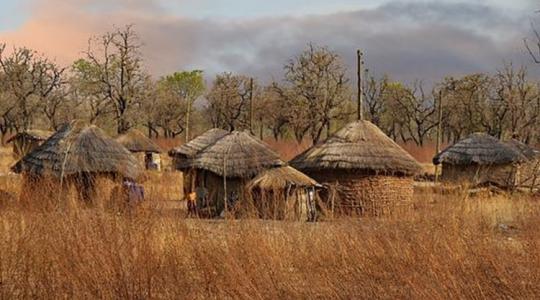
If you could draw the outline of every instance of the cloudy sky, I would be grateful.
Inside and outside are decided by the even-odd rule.
[[[533,0],[470,0],[466,1],[436,0],[172,0],[0,0],[0,41],[13,45],[32,47],[54,58],[62,64],[68,64],[81,55],[89,37],[126,24],[134,24],[144,43],[145,62],[149,70],[156,76],[179,70],[196,68],[205,70],[208,76],[224,71],[238,72],[268,80],[281,78],[283,64],[311,42],[331,48],[341,55],[350,70],[354,72],[356,48],[364,49],[368,68],[378,74],[386,73],[395,79],[406,80],[422,79],[432,83],[446,75],[458,75],[473,72],[492,72],[505,61],[512,61],[516,64],[531,64],[530,59],[525,52],[522,40],[530,34],[530,22],[537,22],[540,28],[540,14],[533,13],[540,8],[540,3]],[[540,66],[531,65],[532,72],[540,74]]]

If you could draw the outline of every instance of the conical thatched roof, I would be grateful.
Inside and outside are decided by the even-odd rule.
[[[210,145],[214,143],[221,138],[229,132],[222,129],[217,128],[213,128],[200,135],[194,139],[189,142],[184,144],[169,151],[169,156],[173,157],[177,155],[183,155],[187,157],[193,157],[199,152]]]
[[[95,126],[85,127],[73,122],[63,126],[40,146],[35,149],[20,160],[12,169],[18,173],[28,173],[40,176],[51,175],[56,177],[67,176],[85,172],[96,173],[111,173],[134,179],[138,176],[141,169],[135,157],[125,148],[113,139],[107,136],[102,130]]]
[[[285,163],[280,159],[278,154],[273,151],[265,144],[253,136],[246,132],[233,131],[227,134],[197,154],[192,161],[192,166],[196,168],[210,171],[220,176],[245,178],[253,176],[266,169],[281,166]]]
[[[539,151],[525,144],[518,140],[514,139],[511,139],[505,142],[505,143],[509,145],[518,151],[528,159],[534,159],[539,157],[540,153]]]
[[[161,153],[162,151],[159,146],[150,139],[140,131],[135,129],[131,129],[126,133],[116,138],[116,141],[121,144],[130,151],[135,153],[140,152],[146,152]]]
[[[445,163],[453,165],[465,165],[476,164],[483,165],[517,163],[528,159],[512,146],[501,141],[496,138],[484,133],[474,133],[459,141],[455,144],[447,148],[433,158],[433,164]]]
[[[421,166],[414,158],[387,136],[376,126],[368,121],[357,121],[347,125],[325,141],[326,142],[314,146],[299,155],[291,161],[291,165],[302,171],[319,171],[335,169],[348,170],[362,170],[373,171],[378,173],[411,175],[421,172]]]
[[[43,141],[49,138],[53,133],[54,132],[42,130],[27,130],[16,134],[8,139],[6,142],[9,143],[19,138],[25,138],[34,140],[39,141]]]
[[[247,186],[249,189],[258,188],[262,190],[280,190],[285,189],[290,186],[299,187],[310,187],[319,185],[316,181],[303,173],[289,166],[283,166],[285,167],[274,168],[264,171],[249,182]]]

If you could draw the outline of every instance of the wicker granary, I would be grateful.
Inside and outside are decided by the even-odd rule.
[[[409,206],[413,193],[413,176],[421,171],[421,167],[416,160],[386,135],[376,126],[368,121],[358,121],[349,124],[330,137],[323,143],[314,146],[299,155],[291,161],[291,165],[328,187],[328,192],[324,199],[329,210],[334,214],[357,215],[378,215],[393,211],[402,206]]]
[[[225,135],[199,152],[190,162],[190,168],[196,171],[194,175],[195,189],[204,189],[206,194],[204,203],[199,203],[200,207],[209,211],[208,215],[217,215],[225,208],[232,208],[245,199],[245,187],[247,182],[264,170],[280,166],[284,164],[276,153],[260,140],[246,132],[233,131]]]
[[[523,144],[515,140],[504,142],[496,138],[484,133],[474,133],[459,141],[455,144],[445,149],[433,158],[433,163],[437,165],[442,163],[442,174],[441,179],[444,181],[458,183],[465,183],[475,186],[488,184],[511,189],[527,184],[524,179],[526,173],[532,172],[530,175],[536,174],[532,165],[536,165],[537,157],[534,150]]]
[[[12,168],[14,172],[24,174],[26,179],[32,181],[46,180],[60,182],[64,182],[68,185],[72,184],[76,186],[84,200],[90,200],[94,194],[95,180],[99,177],[105,177],[113,179],[121,179],[125,178],[136,179],[141,171],[140,165],[133,155],[125,148],[113,139],[107,136],[102,130],[95,126],[83,126],[76,121],[63,126],[41,145],[17,162]]]
[[[13,155],[16,160],[18,160],[34,149],[42,143],[51,136],[53,132],[41,130],[28,130],[16,134],[7,140],[7,143],[12,143],[13,149]]]
[[[117,137],[116,140],[136,156],[139,161],[144,161],[145,169],[152,169],[161,170],[161,160],[159,155],[162,151],[160,147],[149,138],[147,137],[140,131],[135,129],[128,130],[128,132]]]
[[[251,202],[254,206],[259,217],[266,219],[295,220],[314,220],[316,216],[316,192],[320,185],[313,179],[299,171],[289,166],[269,169],[262,172],[247,184],[247,189],[251,198]]]

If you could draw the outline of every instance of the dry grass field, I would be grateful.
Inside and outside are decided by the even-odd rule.
[[[115,211],[92,208],[63,208],[43,210],[20,205],[16,200],[0,199],[0,299],[25,298],[212,298],[268,299],[287,298],[416,298],[431,299],[454,298],[538,298],[540,294],[540,203],[535,196],[518,194],[480,195],[471,197],[466,194],[442,195],[426,192],[417,192],[413,210],[382,218],[341,219],[315,223],[248,220],[201,220],[185,218],[184,204],[180,201],[180,176],[176,173],[147,173],[145,184],[148,202],[135,211]],[[17,195],[20,190],[20,179],[16,176],[0,176],[0,189]],[[10,165],[5,157],[1,165]]]

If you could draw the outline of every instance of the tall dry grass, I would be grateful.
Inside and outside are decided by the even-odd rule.
[[[462,195],[446,196],[425,193],[417,195],[414,210],[385,218],[346,219],[320,223],[278,222],[252,220],[230,221],[184,219],[179,207],[146,205],[131,212],[76,207],[44,210],[29,210],[12,201],[0,209],[0,298],[242,298],[482,298],[537,298],[540,294],[540,205],[537,199],[522,195],[505,195],[468,198]],[[159,203],[172,200],[159,198],[159,187],[149,195],[148,203]],[[16,182],[2,181],[4,188],[17,190]],[[160,179],[150,179],[144,184],[149,184]]]

